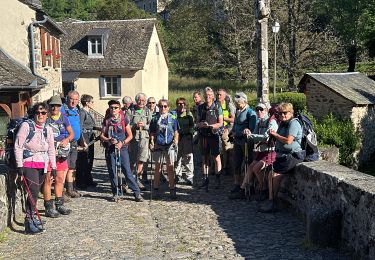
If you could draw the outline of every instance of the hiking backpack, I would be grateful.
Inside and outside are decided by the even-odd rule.
[[[219,116],[219,104],[216,102],[214,102],[214,107],[212,110],[211,108],[207,110],[207,107],[205,103],[202,104],[198,106],[197,110],[198,114],[200,117],[200,122],[208,121],[206,123],[211,124],[216,123]],[[224,123],[220,128],[213,131],[209,128],[200,128],[198,132],[204,136],[218,135],[221,136],[224,131]],[[215,122],[211,121],[212,120],[207,121],[207,114],[209,113],[215,117],[216,121]]]
[[[156,143],[160,145],[168,145],[172,143],[174,136],[174,132],[173,128],[174,120],[177,120],[175,115],[172,113],[168,113],[167,118],[167,125],[162,124],[160,115],[157,121],[156,128]]]
[[[14,150],[14,148],[16,137],[22,123],[27,122],[29,126],[29,133],[25,141],[25,145],[26,144],[34,137],[35,133],[35,124],[31,119],[27,118],[19,118],[17,119],[13,119],[8,123],[7,128],[7,135],[6,140],[5,155],[4,160],[6,165],[11,169],[15,169],[17,168]],[[32,156],[32,155],[29,150],[24,150],[24,158],[26,158]],[[47,129],[48,128],[44,127],[43,132],[45,138],[47,138]]]
[[[317,161],[319,159],[319,155],[317,137],[315,132],[313,129],[313,125],[311,121],[305,114],[301,113],[297,113],[297,119],[301,125],[303,134],[302,135],[301,146],[304,151],[305,151],[306,155],[304,161],[309,162],[313,161]]]

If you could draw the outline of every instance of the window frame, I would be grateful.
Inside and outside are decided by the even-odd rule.
[[[104,57],[104,41],[103,36],[99,35],[97,36],[89,36],[88,39],[88,56],[91,57],[97,58],[98,57]],[[101,52],[102,53],[98,53],[98,47],[99,43],[98,41],[100,38]],[[92,41],[95,40],[95,46],[96,52],[94,53],[92,49],[93,44]]]
[[[99,79],[99,87],[100,97],[105,99],[106,98],[117,98],[121,97],[121,76],[119,75],[101,75]],[[110,86],[111,90],[109,94],[108,90],[108,83],[110,83]],[[114,91],[114,83],[116,79],[116,90],[118,91]],[[107,82],[109,78],[111,82]]]

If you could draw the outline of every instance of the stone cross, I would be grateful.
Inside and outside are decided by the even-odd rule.
[[[257,54],[257,101],[260,101],[269,104],[269,79],[268,56],[268,19],[270,15],[270,9],[269,0],[255,0],[254,8],[255,6],[256,30]]]

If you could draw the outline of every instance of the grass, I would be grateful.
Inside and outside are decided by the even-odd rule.
[[[7,237],[10,231],[10,230],[9,228],[5,228],[3,232],[0,233],[0,243],[3,243],[7,241]]]
[[[356,66],[355,70],[359,72],[363,73],[367,75],[375,75],[375,60],[371,61],[361,62],[356,62]],[[342,63],[340,64],[334,64],[320,67],[316,72],[347,72],[348,64],[346,63]]]

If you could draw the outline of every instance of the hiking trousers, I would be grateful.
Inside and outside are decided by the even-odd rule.
[[[136,180],[131,171],[130,164],[128,149],[127,147],[122,147],[120,150],[121,170],[125,177],[129,188],[133,191],[135,195],[139,195],[140,194],[140,190],[137,184]],[[113,145],[108,149],[106,149],[105,156],[111,183],[111,186],[113,195],[117,195],[117,188],[118,182],[117,173],[115,172],[116,168],[116,155],[114,145]]]

